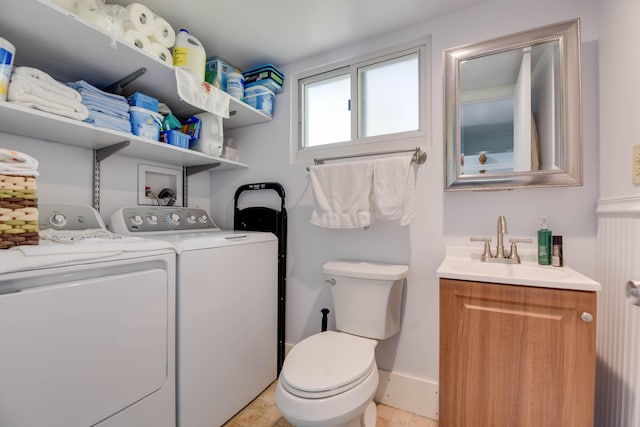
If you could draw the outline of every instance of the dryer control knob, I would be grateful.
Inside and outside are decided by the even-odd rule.
[[[137,226],[139,226],[143,224],[143,220],[142,216],[138,215],[135,215],[130,218],[130,222],[134,225]]]
[[[188,223],[193,224],[195,224],[197,220],[196,216],[194,215],[188,215],[186,219]]]
[[[199,215],[198,219],[200,223],[206,223],[208,222],[208,218],[206,214],[205,216],[204,214],[200,216]]]
[[[65,215],[61,214],[57,213],[59,214],[54,214],[50,217],[49,221],[51,225],[56,226],[64,226],[67,222]]]
[[[151,215],[147,217],[147,222],[150,224],[154,225],[158,224],[158,217],[155,215]]]
[[[170,213],[172,214],[168,215],[167,219],[169,223],[175,225],[179,225],[180,223],[180,216],[176,213]]]

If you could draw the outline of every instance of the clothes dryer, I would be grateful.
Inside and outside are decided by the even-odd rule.
[[[276,379],[277,372],[278,250],[278,240],[272,233],[220,230],[212,221],[207,212],[201,209],[177,207],[139,206],[120,209],[111,216],[111,226],[116,233],[169,242],[177,252],[177,399],[178,425],[184,427],[208,427],[222,425],[256,397]]]
[[[78,427],[104,427],[175,426],[175,250],[164,242],[111,235],[106,229],[98,212],[87,206],[40,205],[40,224],[49,231],[49,237],[60,242],[42,239],[37,246],[20,246],[0,251],[0,378],[0,425],[15,427],[51,426]]]

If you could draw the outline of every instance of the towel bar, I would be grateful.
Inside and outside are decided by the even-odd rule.
[[[325,161],[338,160],[350,158],[360,157],[381,155],[401,153],[408,152],[414,152],[412,161],[417,164],[422,164],[426,162],[427,156],[426,152],[422,151],[421,147],[417,147],[412,149],[396,150],[387,151],[381,152],[375,152],[358,154],[339,156],[320,158],[314,158],[314,164],[317,165],[323,164]],[[309,171],[309,167],[307,167],[307,171]]]

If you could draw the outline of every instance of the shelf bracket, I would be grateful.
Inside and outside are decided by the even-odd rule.
[[[93,179],[93,208],[100,212],[100,191],[101,169],[100,162],[130,145],[130,141],[126,140],[103,148],[94,150]]]
[[[182,194],[183,200],[183,206],[188,206],[188,177],[197,173],[212,169],[221,165],[222,164],[218,162],[216,163],[207,164],[203,165],[189,166],[183,167],[183,190]]]
[[[219,163],[214,163],[202,165],[192,166],[188,166],[184,169],[187,171],[185,172],[186,176],[190,176],[219,166],[222,164],[218,162]]]
[[[143,67],[139,69],[115,82],[103,89],[103,91],[119,95],[123,92],[124,87],[146,73],[147,69]]]
[[[130,141],[126,140],[100,149],[95,150],[96,152],[96,158],[98,162],[100,162],[120,151],[130,145]]]

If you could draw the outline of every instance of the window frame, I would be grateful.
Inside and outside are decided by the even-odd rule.
[[[430,145],[431,76],[431,39],[427,37],[408,43],[344,60],[330,63],[309,69],[292,75],[291,92],[291,162],[309,162],[318,157],[365,154],[383,150],[396,149],[400,150]],[[361,99],[357,96],[360,89],[359,69],[409,55],[414,53],[418,53],[419,79],[419,129],[389,134],[366,137],[359,137],[359,116]],[[351,80],[351,139],[348,141],[303,148],[304,126],[304,89],[303,85],[325,80],[344,74],[347,69]]]

